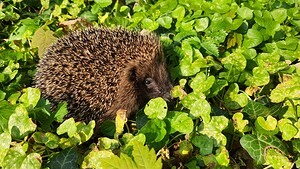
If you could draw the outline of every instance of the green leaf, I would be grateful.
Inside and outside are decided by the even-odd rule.
[[[293,164],[294,163],[290,162],[287,156],[284,156],[280,150],[278,150],[275,148],[274,148],[271,147],[266,150],[266,158],[265,156],[266,161],[265,165],[269,165],[273,167],[274,168],[288,169],[292,168]]]
[[[34,34],[32,38],[32,44],[31,44],[33,48],[38,47],[38,54],[40,58],[42,58],[44,53],[46,52],[47,48],[55,42],[56,42],[57,38],[55,37],[54,36],[54,32],[53,32],[50,30],[46,30],[46,26],[45,25],[41,27],[34,33]]]
[[[282,119],[278,121],[278,125],[279,129],[282,133],[282,136],[283,140],[288,141],[292,139],[297,134],[298,130],[292,123],[289,119]]]
[[[256,121],[258,125],[260,125],[263,129],[271,131],[276,129],[277,121],[274,117],[270,116],[267,116],[267,117],[266,121],[263,117],[259,116]]]
[[[214,96],[218,95],[218,94],[221,90],[227,86],[228,86],[228,82],[226,80],[220,79],[216,79],[210,90],[211,90],[209,96],[208,94],[209,99],[210,97],[214,97]]]
[[[21,104],[15,109],[15,113],[12,114],[9,119],[8,123],[8,127],[11,134],[13,138],[20,139],[24,138],[26,136],[34,131],[35,131],[36,127],[37,127],[28,116],[28,113],[24,105],[22,104]]]
[[[267,116],[268,114],[268,108],[263,105],[262,103],[258,102],[257,102],[250,100],[243,110],[243,112],[247,113],[250,117],[250,119],[255,119],[259,116]]]
[[[61,134],[67,133],[69,137],[73,137],[77,131],[77,126],[76,128],[75,122],[73,118],[70,118],[66,120],[57,128],[57,134],[59,135],[63,135]]]
[[[195,135],[197,136],[193,137],[192,142],[196,147],[200,148],[200,154],[204,156],[212,153],[213,149],[213,139],[211,139],[206,135]]]
[[[263,37],[260,32],[261,31],[259,31],[255,29],[251,28],[252,29],[248,29],[247,33],[243,42],[243,46],[246,48],[251,48],[257,46],[263,42]]]
[[[168,110],[166,101],[162,98],[158,97],[150,100],[145,107],[144,111],[147,116],[151,119],[155,119],[155,118],[163,120],[167,114],[167,110]]]
[[[23,147],[19,144],[18,144],[8,150],[6,157],[3,160],[3,168],[5,169],[16,168],[25,169],[30,168],[37,169],[41,168],[41,158],[40,154],[35,153],[31,153],[27,155],[26,154],[25,149],[27,149]],[[25,144],[24,146],[29,146]]]
[[[230,71],[234,68],[235,69],[241,72],[246,68],[247,62],[243,54],[242,53],[243,51],[239,49],[238,49],[232,53],[228,55],[224,58],[221,61],[225,68]]]
[[[237,14],[242,18],[248,20],[252,19],[253,15],[253,10],[252,10],[247,7],[242,7],[237,10]]]
[[[294,77],[290,78],[283,82],[277,85],[275,89],[272,90],[270,96],[271,102],[278,103],[284,101],[285,98],[294,99],[299,99],[300,97],[300,87],[299,83],[300,81],[300,77],[298,76],[292,76]]]
[[[45,10],[49,8],[50,0],[41,0],[41,2],[42,6]]]
[[[51,149],[53,149],[58,148],[60,139],[57,135],[54,134],[49,132],[45,133],[40,132],[36,132],[31,136],[34,138],[35,142],[39,143],[43,143],[44,144]]]
[[[78,154],[75,149],[76,148],[69,148],[60,152],[52,158],[51,159],[49,164],[50,168],[61,168],[76,169],[78,168],[77,163],[78,158],[79,158]]]
[[[258,54],[257,58],[257,62],[259,66],[260,67],[266,70],[271,74],[277,73],[280,70],[284,69],[288,66],[286,62],[282,61],[280,61],[280,56],[277,52],[274,52],[270,53],[262,53]]]
[[[248,120],[243,120],[244,115],[241,113],[238,112],[234,114],[232,118],[234,126],[234,129],[242,133],[243,133],[246,126],[249,122]]]
[[[109,162],[106,160],[110,157],[114,156],[114,154],[110,151],[98,151],[97,149],[93,149],[88,155],[84,157],[84,161],[82,163],[81,167],[84,168],[98,168],[104,164],[101,163],[105,162]]]
[[[83,122],[77,122],[76,125],[77,129],[77,133],[79,134],[81,142],[85,142],[89,140],[92,136],[94,133],[94,129],[96,124],[94,120],[91,120],[87,125]]]
[[[243,136],[240,141],[241,146],[246,150],[249,154],[258,164],[262,164],[265,162],[264,158],[264,154],[265,148],[269,146],[272,147],[276,148],[283,152],[283,153],[288,154],[288,152],[286,148],[283,144],[277,137],[269,135],[259,135],[249,134]]]
[[[161,158],[156,159],[156,154],[153,148],[149,152],[149,148],[147,146],[143,146],[141,143],[137,142],[133,147],[133,151],[132,153],[135,163],[137,164],[137,168],[142,169],[161,169],[162,167],[162,163]]]
[[[182,6],[178,5],[174,11],[172,11],[171,15],[172,17],[177,19],[177,22],[182,22],[180,21],[184,18],[185,14],[185,8]]]
[[[183,76],[191,76],[199,72],[201,68],[203,68],[207,67],[207,65],[206,61],[203,57],[199,50],[194,50],[194,56],[192,54],[192,50],[190,56],[186,55],[185,55],[183,59],[180,60],[179,69],[180,67],[180,74]],[[192,56],[194,57],[198,59],[193,60],[191,57]],[[184,45],[184,42],[181,44]]]
[[[170,29],[172,25],[171,26],[172,22],[172,18],[169,16],[164,16],[159,18],[155,21],[158,23],[162,26],[167,29]]]
[[[200,133],[208,136],[208,137],[212,137],[214,140],[214,144],[217,146],[225,146],[227,141],[226,137],[222,134],[222,130],[223,130],[227,127],[228,123],[228,119],[226,117],[222,116],[212,116],[211,119],[212,120],[208,123],[204,123],[202,131],[200,131]]]
[[[288,11],[284,8],[280,8],[278,9],[273,9],[275,10],[271,11],[271,14],[275,21],[279,23],[283,23],[286,19],[288,17],[287,12]]]
[[[19,101],[23,103],[26,107],[30,107],[30,105],[33,109],[36,106],[40,98],[40,96],[41,94],[39,89],[29,87],[25,89],[23,89],[23,93],[19,99]]]
[[[151,120],[150,120],[143,126],[139,132],[145,135],[147,139],[147,142],[158,142],[164,139],[164,138],[167,133],[166,129],[166,125],[164,121],[157,119],[153,119]]]
[[[252,73],[253,71],[253,75],[250,77],[248,77],[246,84],[248,84],[252,86],[260,86],[267,85],[270,81],[270,77],[268,71],[266,69],[259,67],[255,67],[254,69],[253,67]]]
[[[225,103],[228,108],[233,109],[238,109],[243,107],[247,105],[248,103],[248,98],[246,94],[244,93],[238,93],[239,91],[239,87],[237,83],[234,83],[230,85],[228,90],[226,92],[224,98]]]
[[[112,4],[112,0],[95,0],[95,3],[99,4],[101,8],[104,8]]]
[[[188,114],[186,113],[175,111],[169,111],[167,117],[167,121],[168,119],[171,125],[171,133],[178,131],[179,132],[184,134],[188,134],[192,132],[193,130],[193,126],[194,124],[192,118],[188,117]]]
[[[142,28],[145,29],[152,31],[156,30],[159,26],[160,25],[156,22],[148,18],[146,18],[142,20]]]
[[[210,120],[211,107],[207,100],[203,99],[200,99],[196,101],[191,105],[190,109],[190,113],[193,117],[197,118],[201,116],[201,118],[202,118],[204,122],[208,123]]]
[[[102,138],[98,138],[99,142],[99,146],[100,144],[99,148],[102,150],[104,149],[107,150],[114,150],[119,147],[119,143],[118,140],[114,139],[110,139],[106,137],[100,137]]]
[[[42,164],[41,165],[41,160],[42,158],[40,154],[36,153],[30,153],[32,154],[28,154],[22,163],[21,167],[19,168],[22,169],[34,168],[38,169],[41,168]]]
[[[266,121],[263,117],[259,116],[255,122],[256,131],[260,133],[260,134],[273,135],[277,134],[278,133],[278,129],[276,128],[277,122],[277,120],[271,116],[269,116],[271,115],[267,116]]]
[[[4,100],[6,95],[6,93],[0,90],[0,101]]]
[[[202,72],[199,73],[194,77],[190,83],[190,87],[195,91],[198,93],[199,92],[205,92],[209,90],[212,86],[214,84],[215,78],[214,76],[208,76],[208,77]]]
[[[65,102],[61,103],[59,103],[55,112],[54,118],[56,121],[61,123],[62,121],[63,123],[64,117],[68,112],[67,107],[67,103]]]
[[[9,118],[15,111],[16,105],[12,105],[6,101],[0,101],[0,131],[7,131],[7,132],[9,131],[8,124]]]
[[[230,161],[229,153],[225,146],[221,146],[216,152],[216,159],[219,165],[224,166],[228,166]]]
[[[8,152],[9,150],[12,139],[10,133],[6,132],[2,133],[0,135],[0,143],[1,141],[0,148],[0,166],[4,167],[3,166],[2,164],[4,159],[4,158]]]
[[[195,22],[194,27],[197,32],[199,32],[204,31],[207,27],[208,29],[209,24],[209,20],[206,16],[205,18],[196,19]]]
[[[191,143],[189,141],[185,140],[182,141],[181,140],[178,146],[179,146],[179,149],[175,152],[178,156],[180,158],[188,157],[192,152],[193,151],[193,147]]]
[[[219,51],[217,45],[211,40],[207,40],[203,42],[202,41],[201,45],[206,51],[207,53],[213,55],[217,57],[219,56]]]

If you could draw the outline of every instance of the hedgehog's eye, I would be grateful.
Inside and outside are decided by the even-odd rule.
[[[151,78],[146,78],[144,81],[145,85],[147,86],[151,84],[154,80]]]

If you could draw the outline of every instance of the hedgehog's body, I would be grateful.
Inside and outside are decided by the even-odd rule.
[[[70,112],[67,117],[73,117],[77,120],[82,120],[87,122],[94,119],[98,124],[107,119],[113,119],[117,110],[122,109],[126,109],[128,116],[137,110],[153,97],[162,97],[167,100],[171,98],[169,93],[172,87],[164,61],[161,46],[158,38],[153,34],[142,35],[137,32],[133,32],[122,29],[94,28],[74,32],[60,39],[48,49],[38,66],[35,78],[35,84],[41,91],[43,96],[51,101],[54,105],[60,102],[66,101]]]

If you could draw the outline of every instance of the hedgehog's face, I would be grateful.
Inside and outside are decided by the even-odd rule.
[[[145,66],[141,65],[132,69],[131,70],[131,80],[134,81],[135,87],[140,99],[144,102],[148,102],[150,99],[154,98],[161,97],[167,101],[171,101],[172,97],[170,93],[170,92],[173,87],[171,83],[167,69],[166,69],[164,64],[160,62],[158,62],[150,66]]]
[[[144,93],[148,100],[149,100],[153,98],[161,97],[167,101],[171,101],[172,97],[170,93],[170,91],[173,87],[170,82],[170,80],[166,80],[169,78],[163,79],[157,79],[154,77],[146,77],[143,82],[144,88]]]

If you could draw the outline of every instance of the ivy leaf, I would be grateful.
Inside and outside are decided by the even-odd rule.
[[[42,164],[41,165],[42,158],[40,154],[36,153],[32,153],[28,154],[22,163],[21,167],[19,168],[21,169],[36,168],[36,169],[41,168]]]
[[[279,23],[283,23],[286,19],[288,17],[287,10],[284,8],[278,8],[280,9],[275,9],[271,11],[271,14],[275,21],[275,22]]]
[[[8,152],[9,150],[12,139],[10,133],[6,132],[2,133],[0,135],[0,144],[1,142],[0,147],[0,166],[4,167],[3,166],[2,163],[4,159],[4,158]]]
[[[239,113],[235,113],[232,118],[234,126],[234,129],[242,133],[243,133],[246,126],[249,122],[248,120],[243,120],[243,114],[238,112]]]
[[[164,138],[167,133],[166,129],[166,125],[164,121],[157,119],[153,119],[151,120],[150,120],[143,126],[139,132],[145,135],[147,139],[147,142],[158,142],[164,139]]]
[[[255,119],[259,116],[263,116],[263,117],[268,115],[268,108],[263,105],[262,103],[258,102],[257,102],[250,100],[246,106],[244,107],[243,112],[247,113],[250,117],[250,119]]]
[[[282,61],[280,61],[280,57],[281,57],[277,52],[274,52],[270,53],[262,53],[258,54],[257,58],[257,63],[259,67],[266,70],[271,74],[277,73],[279,71],[286,68],[288,66],[286,62]]]
[[[232,53],[228,55],[224,58],[221,61],[225,68],[230,71],[233,68],[241,72],[246,68],[247,62],[243,54],[242,53],[243,51],[239,49],[237,50]]]
[[[288,154],[288,152],[286,148],[283,144],[277,137],[269,135],[261,135],[247,134],[242,137],[240,141],[241,146],[246,150],[249,154],[258,164],[262,164],[265,162],[264,157],[264,152],[266,147],[270,146],[278,149],[286,154]]]
[[[69,137],[73,137],[77,131],[77,126],[76,128],[75,122],[73,118],[70,118],[66,120],[57,128],[57,134],[59,135],[63,135],[61,134],[67,133]]]
[[[214,142],[213,139],[210,138],[206,135],[195,135],[197,136],[193,137],[192,142],[196,147],[200,148],[200,154],[204,156],[212,153],[213,149],[214,145],[213,147]]]
[[[200,133],[208,136],[214,138],[214,145],[218,146],[222,146],[223,144],[225,147],[227,141],[226,137],[222,134],[222,130],[223,130],[227,127],[228,123],[228,119],[226,117],[222,116],[212,116],[211,119],[212,120],[208,123],[204,123],[200,126],[203,126],[202,132],[201,130]]]
[[[38,47],[38,54],[41,59],[43,55],[45,53],[47,48],[55,42],[56,42],[57,38],[55,37],[54,36],[54,32],[53,32],[50,30],[46,30],[46,26],[45,25],[41,27],[34,33],[34,34],[32,38],[32,44],[31,44],[33,48]]]
[[[111,151],[101,150],[100,152],[99,150],[94,148],[89,154],[85,156],[81,166],[83,168],[98,168],[103,165],[107,165],[102,163],[108,163],[113,160],[108,161],[107,159],[110,157],[115,156]]]
[[[252,86],[260,86],[267,85],[270,81],[270,77],[268,71],[266,69],[259,67],[255,67],[254,69],[253,67],[252,73],[253,71],[253,75],[250,77],[248,77],[246,82],[244,83],[247,84],[248,84]]]
[[[190,113],[193,117],[197,118],[201,116],[204,122],[208,123],[210,120],[211,107],[207,100],[203,99],[199,99],[193,103],[190,108]]]
[[[19,144],[18,144],[8,150],[6,157],[3,160],[3,168],[17,168],[24,169],[31,168],[36,169],[41,168],[41,155],[36,153],[31,153],[27,155],[25,151],[25,148],[23,147]]]
[[[21,97],[19,99],[20,103],[21,102],[27,107],[31,106],[33,108],[36,106],[40,98],[41,92],[40,94],[40,90],[35,88],[29,87],[25,89],[23,89],[23,93]]]
[[[216,159],[219,165],[224,166],[228,166],[230,162],[230,160],[229,153],[225,146],[221,146],[216,152]]]
[[[287,156],[284,156],[281,151],[279,151],[275,148],[268,148],[266,151],[266,158],[265,156],[266,161],[265,165],[269,165],[273,167],[273,168],[277,168],[288,169],[292,168],[293,164],[294,163],[290,162]]]
[[[205,92],[209,90],[212,86],[214,84],[215,78],[214,76],[210,76],[206,77],[206,75],[202,72],[199,73],[193,78],[192,79],[191,83],[190,81],[190,86],[194,91],[199,92]]]
[[[0,131],[7,131],[7,132],[9,131],[8,124],[9,118],[15,111],[15,109],[17,105],[11,105],[9,102],[5,101],[0,101]]]
[[[78,158],[79,158],[78,154],[75,149],[76,148],[69,148],[60,152],[52,158],[51,159],[49,164],[50,168],[61,168],[76,169],[78,168],[77,163]]]
[[[247,105],[248,101],[248,98],[246,94],[242,93],[239,94],[239,87],[237,83],[234,83],[230,85],[229,88],[225,94],[224,99],[225,103],[227,107],[234,110],[237,109],[241,108]]]
[[[294,99],[299,99],[300,97],[300,77],[296,76],[292,76],[292,78],[289,78],[283,82],[277,85],[275,89],[272,90],[270,96],[271,102],[278,103],[284,101],[285,98]]]
[[[278,121],[278,125],[279,129],[282,133],[282,136],[283,140],[288,141],[292,139],[297,134],[298,130],[292,123],[289,119],[282,119]]]
[[[171,131],[170,133],[176,132],[177,131],[184,134],[188,134],[192,132],[193,130],[193,126],[194,126],[192,118],[188,117],[188,114],[186,113],[175,111],[169,111],[167,117],[167,121],[168,119],[171,125]]]
[[[64,103],[59,103],[55,113],[54,118],[56,121],[61,123],[62,121],[63,123],[64,117],[68,112],[67,107],[67,102],[62,102]]]
[[[15,113],[12,114],[9,119],[8,123],[8,127],[11,134],[13,138],[20,139],[24,138],[26,136],[34,131],[35,131],[36,127],[37,127],[28,116],[28,113],[24,105],[22,104],[21,104],[15,109]]]
[[[43,143],[44,144],[51,149],[53,149],[58,148],[60,139],[58,136],[50,132],[45,133],[39,132],[35,132],[32,136],[35,141],[35,142],[39,143]]]
[[[278,128],[276,128],[277,122],[277,120],[273,117],[269,115],[270,116],[267,116],[266,120],[262,117],[260,116],[256,119],[255,124],[256,129],[260,134],[273,135],[277,134],[278,132]]]

